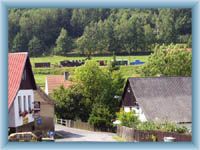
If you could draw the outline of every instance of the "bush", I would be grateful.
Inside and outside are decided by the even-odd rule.
[[[170,132],[187,133],[188,131],[188,129],[186,127],[182,126],[178,126],[174,123],[168,122],[160,123],[151,121],[141,122],[135,114],[133,110],[133,112],[124,112],[123,110],[119,110],[121,111],[117,113],[117,120],[119,120],[120,121],[122,126],[124,126],[132,128],[139,130],[143,130],[148,131],[153,130],[157,130],[165,132]]]
[[[141,130],[157,130],[165,132],[173,132],[184,133],[188,132],[188,129],[186,127],[182,126],[183,127],[179,126],[181,127],[178,126],[174,123],[167,122],[161,123],[157,123],[150,121],[145,122],[141,123],[136,126],[136,129]]]
[[[88,121],[89,121],[90,124],[94,126],[94,127],[99,129],[107,131],[106,130],[106,129],[111,127],[112,125],[112,121],[111,123],[112,117],[112,116],[108,108],[108,107],[105,106],[101,104],[95,104],[93,108]]]
[[[121,111],[117,113],[117,120],[118,120],[120,121],[122,126],[125,126],[133,128],[137,126],[140,122],[138,118],[135,114],[134,112],[124,112],[123,110],[119,110]]]

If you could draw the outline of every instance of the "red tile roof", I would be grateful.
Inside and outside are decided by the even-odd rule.
[[[60,87],[62,85],[66,88],[68,88],[72,86],[73,85],[71,81],[67,80],[65,80],[64,75],[48,75],[46,79],[47,79],[48,93],[52,93],[54,89],[56,89]]]
[[[8,56],[8,107],[9,109],[15,98],[20,87],[22,76],[25,65],[28,55],[27,51],[22,53],[9,53]]]

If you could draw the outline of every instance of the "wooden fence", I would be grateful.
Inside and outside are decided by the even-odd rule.
[[[62,119],[56,119],[56,123],[64,126],[74,128],[83,129],[91,131],[97,131],[97,129],[93,128],[95,127],[86,122],[77,121]]]
[[[135,141],[163,141],[164,137],[174,137],[176,141],[186,141],[190,142],[192,140],[192,136],[189,134],[183,134],[171,132],[154,131],[148,131],[138,130],[131,128],[130,128],[123,126],[118,126],[117,129],[117,135],[120,136],[130,142]]]
[[[90,123],[80,121],[80,120],[75,121],[71,120],[63,119],[56,119],[56,123],[67,127],[82,129],[92,131],[99,131],[112,132],[116,132],[116,128],[107,128],[105,129],[106,128],[102,129],[96,128],[92,125],[88,124]]]

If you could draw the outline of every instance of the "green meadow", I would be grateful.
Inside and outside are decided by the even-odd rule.
[[[73,57],[55,56],[48,56],[46,57],[41,57],[31,58],[31,62],[35,78],[36,82],[40,87],[44,88],[45,84],[45,79],[47,75],[59,75],[64,73],[62,72],[66,72],[66,71],[73,75],[74,72],[77,67],[57,67],[60,65],[60,61],[67,60],[83,60],[87,57]],[[136,65],[138,66],[133,65],[130,65],[126,66],[120,66],[120,70],[124,78],[126,78],[136,76],[140,76],[136,73],[136,69],[137,69],[142,66],[140,65]],[[149,56],[116,56],[116,59],[124,60],[128,60],[130,62],[134,62],[132,61],[139,60],[145,62],[147,61],[148,57]],[[51,64],[51,68],[36,68],[34,67],[36,62],[50,62]],[[96,57],[92,57],[92,60],[107,60],[109,64],[109,62],[114,58],[111,56],[100,56]],[[104,68],[107,66],[103,66],[100,68]]]

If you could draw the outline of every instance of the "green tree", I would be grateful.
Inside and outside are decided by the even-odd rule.
[[[26,36],[22,33],[20,32],[18,32],[13,41],[12,51],[17,52],[23,51],[27,51],[28,49],[27,44],[28,46],[27,42],[28,44]]]
[[[63,55],[70,51],[72,48],[72,40],[68,35],[67,31],[63,28],[62,28],[59,36],[56,41],[56,47],[54,49],[54,54],[59,55]]]
[[[190,48],[192,48],[192,37],[191,34],[187,43],[187,46]]]
[[[33,57],[41,56],[44,52],[45,51],[44,47],[42,43],[38,38],[34,36],[29,42],[28,45],[28,49],[30,56],[35,56]]]
[[[93,22],[88,25],[90,26],[86,26],[86,27],[82,36],[83,37],[81,37],[77,40],[77,44],[78,48],[82,50],[82,52],[88,56],[89,57],[97,51],[98,45],[98,24]]]
[[[145,50],[150,50],[152,48],[152,44],[156,43],[155,42],[155,36],[153,32],[153,30],[150,25],[151,24],[146,24],[145,26],[144,24],[144,29],[145,43],[144,41],[145,47],[144,45],[145,49],[144,47]]]
[[[102,104],[108,107],[110,112],[114,114],[119,108],[119,99],[114,98],[116,95],[120,95],[123,93],[120,93],[123,86],[124,81],[121,76],[120,73],[115,72],[115,74],[110,72],[107,70],[102,70],[99,66],[95,61],[87,61],[84,66],[82,66],[76,69],[74,74],[74,78],[73,80],[82,87],[81,89],[83,97],[82,101],[86,107],[89,113],[90,114],[94,105],[97,104]]]
[[[158,16],[156,25],[157,33],[157,39],[161,44],[164,43],[168,44],[172,43],[176,43],[177,38],[177,34],[175,28],[175,16],[174,11],[173,11],[170,9],[161,9],[159,10],[159,14]]]
[[[153,76],[158,75],[175,76],[191,76],[192,70],[192,53],[185,48],[181,48],[177,45],[169,45],[168,47],[164,46],[156,47],[154,52],[149,58],[147,63],[141,68],[140,72],[142,76]]]
[[[65,89],[62,85],[61,87],[55,90],[54,91],[51,96],[55,101],[55,113],[58,118],[70,119],[75,120],[80,118],[82,111],[81,104],[81,100],[83,96],[82,95],[80,91],[78,86],[75,86],[69,89]]]
[[[88,122],[96,128],[106,131],[106,129],[112,126],[112,121],[110,121],[114,118],[113,117],[107,106],[100,104],[95,104],[93,108],[89,118],[88,121]]]

